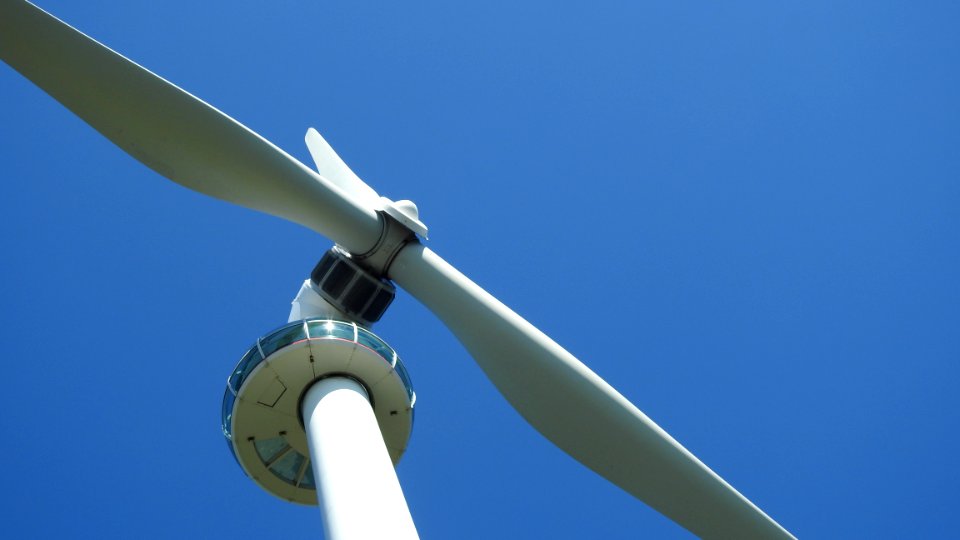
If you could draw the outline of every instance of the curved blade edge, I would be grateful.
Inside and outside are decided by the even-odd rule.
[[[0,58],[139,161],[182,186],[219,199],[283,218],[317,231],[354,252],[365,252],[375,244],[381,227],[375,210],[353,200],[337,187],[254,132],[213,107],[113,51],[28,2],[20,0],[0,1]]]
[[[380,195],[355,174],[317,130],[311,127],[306,131],[305,142],[319,174],[335,184],[367,207],[376,208],[380,206]]]
[[[790,538],[794,537],[700,461],[648,417],[572,355],[427,248],[413,243],[400,252],[389,271],[391,277],[435,314],[460,341],[508,402],[539,432],[569,455],[691,532],[705,538]]]

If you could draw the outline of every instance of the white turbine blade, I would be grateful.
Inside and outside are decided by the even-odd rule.
[[[424,246],[414,243],[399,253],[389,270],[390,276],[434,313],[451,330],[510,404],[537,430],[566,453],[695,534],[705,538],[770,539],[794,537],[723,480],[590,369],[541,332]]]
[[[380,208],[380,195],[354,173],[339,156],[317,130],[311,127],[307,131],[305,138],[306,144],[320,175],[329,180],[367,207]]]
[[[88,37],[28,2],[17,0],[1,0],[0,5],[0,58],[10,65],[136,159],[180,185],[208,195],[283,218],[313,229],[353,252],[365,252],[376,243],[381,228],[375,210],[352,199],[297,160],[225,114]]]

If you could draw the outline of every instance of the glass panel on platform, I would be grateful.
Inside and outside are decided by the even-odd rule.
[[[228,383],[233,392],[237,393],[249,374],[259,364],[262,359],[260,356],[258,348],[255,344],[241,359],[238,363],[234,371],[230,377]]]
[[[267,357],[274,352],[295,342],[302,340],[306,338],[302,322],[298,321],[285,326],[266,337],[261,340],[261,346],[264,356]]]
[[[259,440],[254,440],[254,445],[260,458],[265,464],[269,464],[277,458],[281,454],[290,447],[283,436],[269,439]]]
[[[339,321],[327,320],[310,320],[308,323],[310,337],[315,339],[320,338],[336,338],[354,341],[354,330],[351,324]]]
[[[393,350],[385,343],[376,336],[367,330],[359,327],[357,342],[375,351],[390,364],[393,364]]]
[[[305,460],[304,456],[295,451],[290,451],[284,455],[273,464],[269,468],[272,473],[281,479],[291,484],[295,485],[302,466]]]

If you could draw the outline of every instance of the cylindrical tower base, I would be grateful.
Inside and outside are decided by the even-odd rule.
[[[317,382],[308,389],[302,401],[302,412],[326,538],[330,540],[389,538],[396,540],[414,540],[419,538],[365,389],[355,380],[345,377],[330,377]]]

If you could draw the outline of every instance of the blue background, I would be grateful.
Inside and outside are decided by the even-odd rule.
[[[308,125],[318,128],[353,169],[384,196],[415,199],[431,232],[430,246],[593,368],[707,464],[797,536],[809,538],[930,538],[956,535],[960,333],[960,155],[960,10],[955,2],[544,2],[148,2],[44,0],[41,6],[241,121],[308,164],[302,137]],[[273,499],[244,477],[224,447],[217,418],[226,377],[252,340],[286,321],[289,301],[330,242],[299,226],[191,193],[142,167],[6,66],[0,66],[0,290],[4,359],[0,427],[4,436],[3,529],[7,537],[174,538],[301,538],[319,535],[319,512]],[[403,293],[375,330],[398,350],[410,368],[418,395],[416,430],[398,472],[421,535],[426,538],[685,538],[684,531],[551,446],[513,412],[442,324]]]

